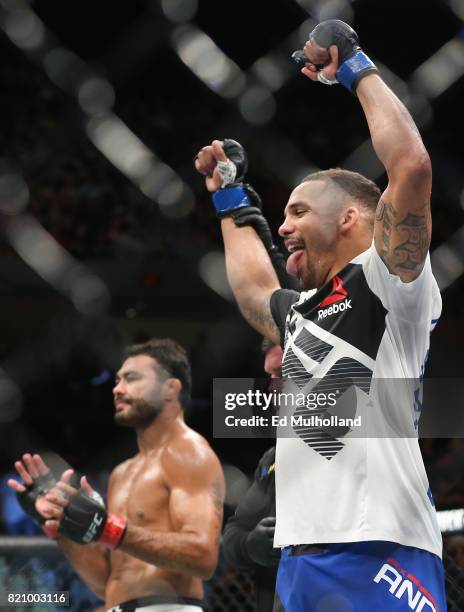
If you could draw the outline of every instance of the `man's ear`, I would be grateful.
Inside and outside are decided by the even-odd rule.
[[[360,212],[358,208],[354,206],[351,206],[344,209],[343,213],[340,218],[340,222],[339,229],[340,227],[340,232],[345,234],[349,231],[355,226],[358,221],[360,217]]]
[[[163,384],[162,392],[162,396],[163,400],[168,401],[172,401],[178,399],[180,393],[182,388],[182,384],[180,380],[176,378],[168,378]]]

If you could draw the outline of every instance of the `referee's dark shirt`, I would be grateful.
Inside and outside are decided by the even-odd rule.
[[[257,612],[272,612],[273,606],[277,567],[265,567],[255,564],[250,558],[246,549],[246,538],[262,518],[269,516],[275,516],[275,447],[271,447],[262,457],[255,472],[253,483],[238,506],[235,513],[226,524],[223,535],[223,549],[225,558],[228,564],[238,569],[251,573],[255,584],[257,599]]]

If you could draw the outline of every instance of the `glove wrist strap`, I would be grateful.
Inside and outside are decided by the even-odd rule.
[[[124,518],[114,514],[109,514],[102,534],[99,539],[99,543],[110,549],[115,549],[121,542],[125,534],[127,527],[127,520]]]
[[[368,75],[368,74],[377,73],[378,71],[375,65],[372,61],[363,51],[359,50],[350,55],[341,65],[336,73],[336,77],[339,83],[340,83],[350,91],[354,93],[361,79]]]
[[[253,205],[249,197],[243,184],[239,184],[237,185],[221,189],[220,189],[213,193],[212,197],[216,212],[219,217],[225,216],[228,212],[236,209]]]
[[[60,536],[58,529],[52,527],[48,527],[42,524],[41,528],[45,535],[50,539],[55,540],[59,540]]]

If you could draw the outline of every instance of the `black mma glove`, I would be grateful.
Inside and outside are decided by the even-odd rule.
[[[43,525],[47,519],[44,518],[36,509],[36,502],[39,497],[46,494],[50,489],[54,487],[57,481],[51,470],[45,475],[35,477],[31,485],[24,485],[27,489],[23,492],[16,492],[17,499],[19,504],[25,513],[37,523]]]
[[[232,184],[242,182],[248,170],[248,161],[246,152],[243,146],[233,139],[223,139],[223,148],[226,155],[229,160],[232,161],[236,168],[234,178],[229,182]],[[220,162],[221,165],[228,162]]]
[[[23,492],[16,492],[17,499],[19,504],[25,513],[33,520],[40,525],[42,530],[47,537],[54,540],[59,539],[59,532],[54,528],[45,526],[46,519],[36,510],[36,502],[39,497],[45,494],[56,485],[57,480],[51,470],[47,474],[34,477],[32,485],[24,485],[27,489]]]
[[[255,563],[262,566],[268,567],[277,565],[280,558],[281,550],[273,548],[273,543],[276,517],[265,517],[260,521],[252,531],[248,534],[245,546],[250,559]]]
[[[356,32],[345,22],[333,19],[319,23],[309,35],[320,47],[328,48],[332,45],[337,46],[339,58],[339,67],[336,74],[336,80],[332,81],[328,79],[319,71],[318,80],[325,84],[332,85],[338,82],[354,93],[361,79],[370,74],[378,71],[375,65],[362,50],[359,44],[359,38]],[[308,60],[303,51],[296,51],[291,57],[298,63],[304,65]]]
[[[253,227],[265,246],[278,277],[280,283],[283,288],[299,289],[298,280],[287,273],[285,259],[273,241],[272,233],[268,223],[262,212],[262,204],[259,194],[248,184],[242,182],[248,168],[248,164],[246,152],[242,145],[233,139],[224,139],[223,144],[224,151],[230,162],[218,162],[219,173],[223,181],[230,179],[234,181],[213,194],[213,200],[219,217],[229,216],[233,218],[234,222],[237,227],[249,226]],[[224,169],[232,164],[236,169],[225,170],[229,173],[226,177],[225,171],[221,171],[221,163]],[[218,200],[221,209],[215,204]],[[227,207],[223,208],[225,202],[227,202]]]
[[[65,509],[60,524],[59,532],[66,537],[79,544],[88,544],[97,542],[111,549],[116,548],[121,542],[127,527],[127,520],[117,515],[108,513],[103,502],[99,496],[92,497],[81,489],[74,495],[70,496],[69,503]]]

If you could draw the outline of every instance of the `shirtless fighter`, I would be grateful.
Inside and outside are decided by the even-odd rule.
[[[79,490],[70,485],[74,470],[66,470],[58,483],[39,455],[26,455],[14,465],[24,484],[11,480],[8,485],[16,490],[20,503],[32,517],[41,522],[48,535],[56,537],[59,545],[77,572],[95,593],[105,599],[106,607],[114,612],[194,612],[202,610],[203,580],[211,577],[217,564],[225,485],[220,462],[204,438],[184,424],[183,409],[188,401],[191,383],[189,363],[184,349],[170,339],[156,339],[129,348],[113,389],[116,422],[122,426],[135,428],[139,453],[116,467],[110,476],[106,509],[98,495],[82,476]]]

